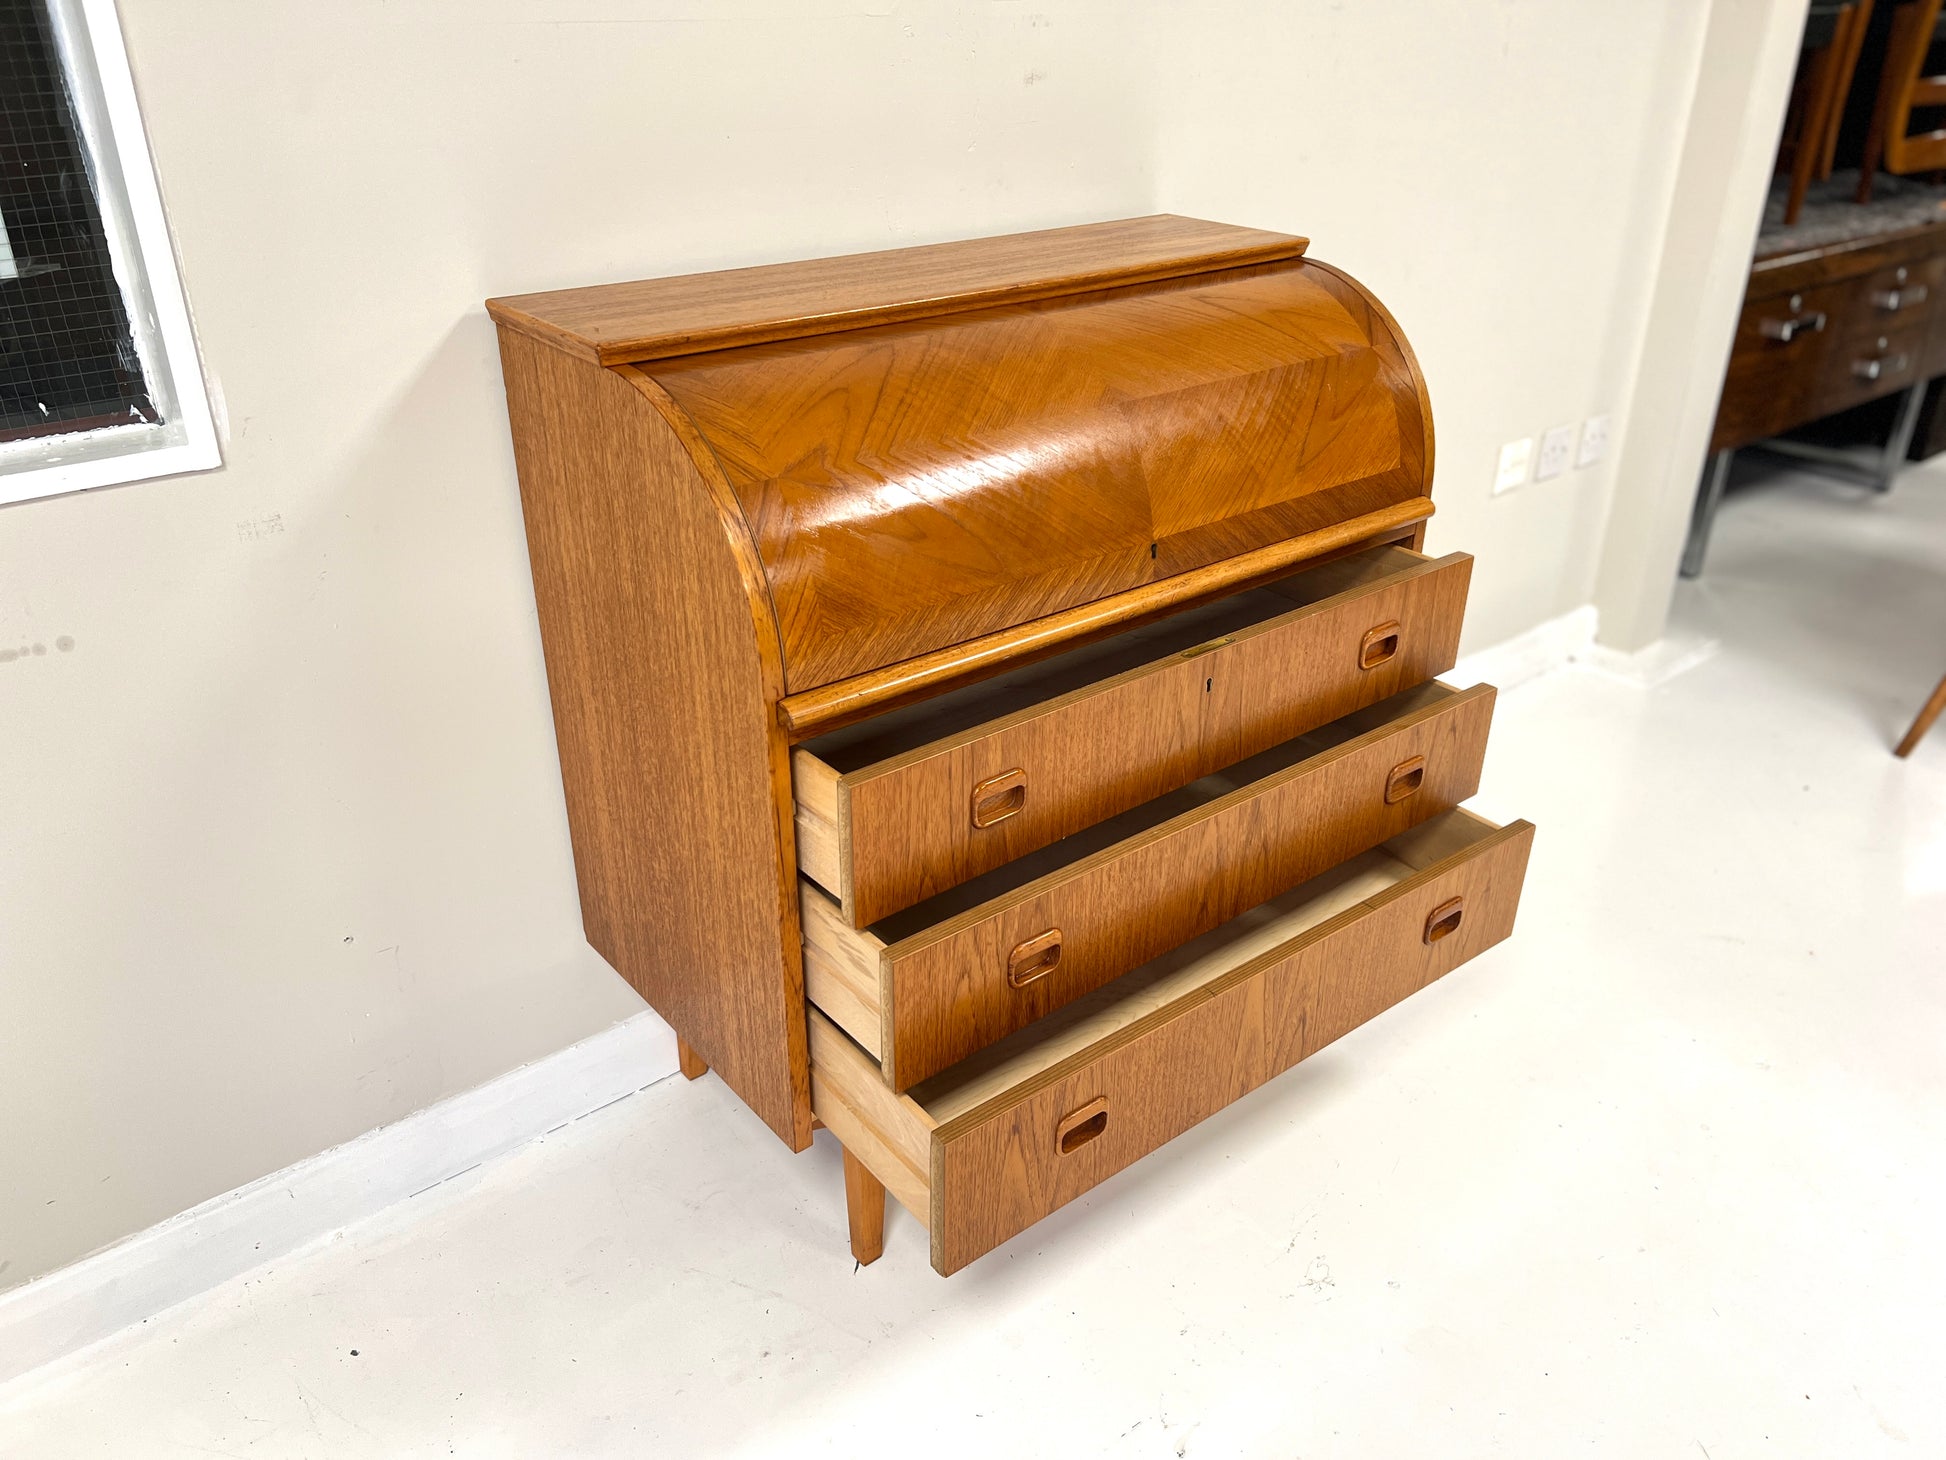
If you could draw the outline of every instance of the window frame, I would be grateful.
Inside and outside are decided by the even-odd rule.
[[[131,73],[114,0],[46,0],[63,72],[70,88],[117,282],[122,291],[136,347],[162,419],[158,422],[122,425],[0,442],[0,505],[219,467],[223,463],[215,421]]]

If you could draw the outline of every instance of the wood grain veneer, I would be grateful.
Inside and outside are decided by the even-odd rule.
[[[812,1011],[813,1074],[821,1116],[830,1108],[907,1190],[901,1201],[931,1230],[933,1266],[948,1275],[1272,1077],[1510,934],[1534,830],[1524,821],[1501,828],[1457,809],[1406,833],[1162,957],[902,1096],[875,1083],[875,1066],[835,1027]],[[1426,943],[1426,919],[1458,899],[1465,911],[1451,935]],[[1099,1131],[1063,1153],[1059,1136],[1075,1117],[1104,1115]],[[870,1120],[857,1116],[845,1097],[872,1104]]]
[[[859,928],[1043,846],[1442,672],[1454,663],[1471,566],[1464,553],[1434,561],[1400,548],[1377,548],[1117,637],[801,746],[792,753],[801,869],[836,896]],[[975,790],[1012,770],[1021,771],[1020,808],[983,827],[970,814]],[[1383,661],[1360,667],[1364,639],[1379,626],[1389,626]]]
[[[1297,257],[1305,251],[1307,239],[1169,215],[1155,216],[855,255],[499,298],[487,301],[488,312],[502,325],[576,355],[610,365],[845,330],[1158,279]]]
[[[825,896],[804,887],[803,923],[858,974],[859,1002],[869,999],[864,972],[877,963],[881,1029],[876,1051],[892,1086],[905,1089],[1182,942],[1444,810],[1476,792],[1495,695],[1486,685],[1458,693],[1436,684],[1416,688],[1063,840],[861,932],[850,929]],[[1008,977],[1010,953],[1053,928],[1063,934],[1059,962],[1034,981],[1017,987]],[[1392,770],[1417,758],[1424,768],[1411,796],[1389,803],[1385,795]]]
[[[675,1026],[685,1043],[795,1150],[810,1143],[810,1106],[787,749],[772,712],[782,681],[768,599],[732,499],[698,473],[692,454],[656,403],[625,378],[516,334],[502,333],[501,353],[583,917],[588,941]]]
[[[1427,479],[1419,385],[1399,344],[1363,292],[1340,275],[1296,259],[952,315],[660,360],[644,366],[709,444],[749,522],[777,613],[788,690],[800,693],[1421,499]]]
[[[1520,821],[1405,879],[1281,946],[1226,972],[933,1129],[929,1178],[933,1264],[950,1274],[1303,1058],[1507,936],[1512,928],[1533,828]],[[1104,1101],[1108,1118],[1099,1137],[1064,1155],[1053,1139],[1068,1113]],[[1470,908],[1459,931],[1433,945],[1422,942],[1425,916],[1457,896]]]

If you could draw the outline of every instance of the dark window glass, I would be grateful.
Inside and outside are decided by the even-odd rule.
[[[0,0],[0,212],[13,262],[0,250],[0,441],[159,419],[131,335],[124,299],[114,277],[103,224],[76,117],[43,0]]]

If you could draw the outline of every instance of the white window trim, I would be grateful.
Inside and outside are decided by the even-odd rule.
[[[134,341],[163,420],[0,444],[0,504],[218,467],[222,463],[215,424],[138,104],[114,0],[49,0],[57,42],[73,94],[115,272],[126,299]]]

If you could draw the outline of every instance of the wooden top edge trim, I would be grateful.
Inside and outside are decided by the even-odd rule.
[[[485,307],[496,322],[573,354],[610,366],[828,333],[1301,257],[1309,246],[1306,238],[1158,213],[1147,217],[834,257],[488,299]]]
[[[1419,497],[1206,566],[853,677],[785,696],[778,701],[778,718],[795,743],[959,681],[970,681],[1053,651],[1083,637],[1199,599],[1265,579],[1308,558],[1426,520],[1436,511],[1430,498]]]
[[[1915,223],[1886,233],[1861,236],[1818,245],[1800,246],[1785,243],[1774,254],[1754,253],[1752,260],[1752,274],[1760,274],[1783,270],[1795,265],[1831,256],[1854,252],[1862,254],[1876,247],[1894,246],[1918,242],[1946,225],[1946,218]]]

